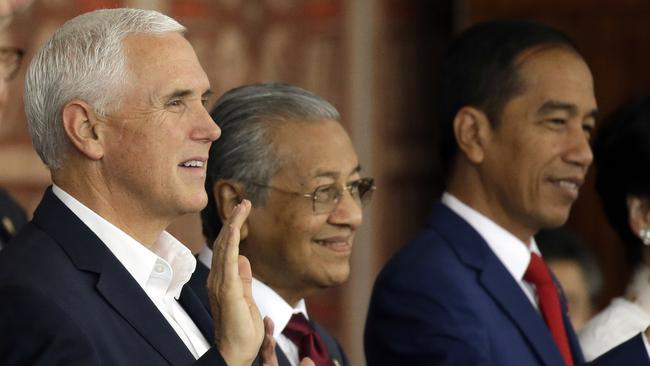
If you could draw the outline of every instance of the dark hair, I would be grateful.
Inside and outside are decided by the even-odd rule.
[[[562,32],[544,25],[528,21],[503,20],[482,23],[474,26],[463,32],[450,46],[442,62],[438,82],[437,117],[440,154],[444,177],[448,179],[453,162],[458,152],[458,147],[453,130],[453,121],[458,111],[465,106],[473,106],[485,112],[492,124],[496,125],[503,107],[513,97],[523,92],[523,87],[517,73],[517,59],[523,52],[534,48],[553,47],[565,48],[579,55],[576,45]]]
[[[247,198],[256,206],[264,203],[267,191],[259,185],[266,185],[277,172],[281,162],[277,161],[274,150],[268,136],[271,127],[287,121],[316,122],[324,120],[340,121],[340,116],[335,107],[321,97],[299,87],[280,83],[264,83],[247,85],[232,89],[221,96],[212,110],[211,116],[221,129],[221,137],[212,144],[210,149],[205,186],[208,197],[208,203],[201,213],[203,233],[210,247],[222,226],[213,191],[214,184],[221,179],[230,179],[243,183],[246,189]]]
[[[650,198],[650,170],[644,166],[650,162],[650,97],[643,97],[628,103],[618,109],[602,121],[594,142],[594,156],[596,173],[595,184],[597,192],[601,199],[607,219],[617,232],[624,243],[628,263],[635,266],[641,262],[641,254],[642,242],[629,226],[627,198],[631,196],[642,198]]]
[[[602,277],[600,269],[596,261],[593,256],[576,234],[565,228],[556,228],[554,229],[545,229],[538,232],[535,236],[535,240],[546,262],[557,261],[571,261],[576,262],[584,273],[588,288],[587,288],[592,304],[596,304],[602,285]]]

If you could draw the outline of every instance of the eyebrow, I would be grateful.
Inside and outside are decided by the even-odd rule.
[[[168,100],[176,98],[185,98],[187,97],[195,94],[193,90],[187,89],[177,89],[166,95],[164,97],[165,100]],[[201,97],[204,98],[208,98],[214,94],[212,90],[209,89],[202,93]]]
[[[573,117],[578,115],[578,108],[573,104],[557,101],[551,100],[546,102],[539,108],[537,113],[540,115],[548,114],[559,110],[567,112],[571,116]],[[592,109],[587,115],[587,117],[596,118],[600,112],[597,109]]]
[[[315,177],[315,178],[324,177],[329,177],[334,179],[339,178],[340,174],[339,172],[331,171],[317,171]],[[361,165],[359,164],[354,168],[352,169],[348,175],[352,175],[361,171]]]

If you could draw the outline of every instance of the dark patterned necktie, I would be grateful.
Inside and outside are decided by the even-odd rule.
[[[327,350],[326,346],[319,334],[315,330],[304,316],[300,313],[294,313],[282,333],[294,343],[298,347],[299,353],[299,359],[301,360],[305,357],[310,357],[316,366],[331,366],[332,362]]]

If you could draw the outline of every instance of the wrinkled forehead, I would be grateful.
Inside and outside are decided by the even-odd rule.
[[[333,179],[345,178],[358,172],[359,164],[357,154],[347,133],[339,122],[327,119],[318,121],[291,121],[278,124],[273,128],[270,139],[273,146],[274,153],[279,165],[278,175],[300,176],[304,179],[310,179],[318,177],[329,177]]]

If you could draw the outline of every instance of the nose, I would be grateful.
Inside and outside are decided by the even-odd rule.
[[[593,160],[593,155],[588,136],[580,124],[580,128],[575,128],[568,138],[569,140],[569,148],[566,153],[565,158],[568,162],[581,167],[585,170],[590,166]]]
[[[360,202],[354,199],[348,191],[344,191],[337,205],[328,218],[329,222],[334,225],[344,225],[348,226],[353,230],[358,228],[362,224],[363,218],[363,211]]]
[[[195,127],[192,133],[192,139],[197,140],[209,142],[211,143],[219,138],[221,134],[221,130],[215,121],[211,117],[205,108],[201,106],[199,111],[196,116],[196,120]]]

